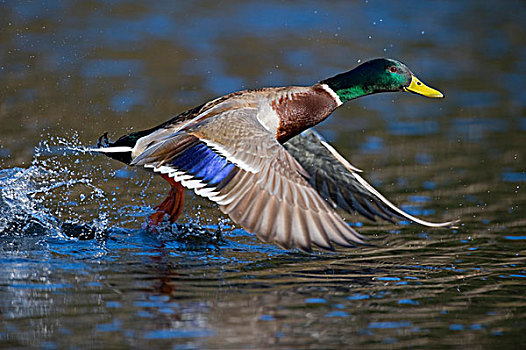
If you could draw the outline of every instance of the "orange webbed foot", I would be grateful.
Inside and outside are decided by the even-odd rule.
[[[177,220],[181,213],[184,205],[184,187],[180,183],[176,182],[165,174],[161,175],[164,179],[170,183],[171,187],[169,194],[165,200],[160,204],[155,207],[156,212],[150,215],[147,224],[150,229],[154,227],[159,225],[163,220],[165,215],[168,215],[170,223],[173,223]]]

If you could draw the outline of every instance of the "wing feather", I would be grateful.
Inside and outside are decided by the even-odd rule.
[[[277,142],[276,138],[257,121],[255,108],[248,107],[229,110],[197,123],[189,123],[190,127],[180,129],[172,135],[148,147],[132,160],[132,164],[144,166],[160,172],[166,173],[187,188],[194,189],[196,193],[210,199],[218,204],[220,209],[249,232],[254,232],[263,241],[275,243],[285,248],[296,247],[305,251],[311,251],[313,244],[326,249],[333,249],[332,243],[344,246],[351,246],[355,244],[366,244],[364,238],[346,224],[343,220],[316,191],[306,179],[308,175],[298,162]]]
[[[358,174],[359,169],[353,166],[331,146],[313,129],[308,129],[301,134],[291,139],[284,145],[288,152],[297,160],[310,176],[310,183],[322,197],[334,205],[350,213],[355,211],[374,221],[376,217],[393,222],[400,219],[406,219],[428,227],[443,227],[452,225],[457,221],[437,223],[429,222],[415,217],[405,212],[390,202]]]

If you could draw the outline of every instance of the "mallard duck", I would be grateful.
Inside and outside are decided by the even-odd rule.
[[[402,211],[386,199],[358,174],[359,170],[353,166],[318,134],[310,128],[324,120],[338,107],[350,100],[380,92],[410,92],[433,98],[442,98],[444,94],[424,84],[402,63],[394,59],[378,58],[364,63],[349,71],[321,81],[311,86],[274,87],[240,91],[223,96],[182,113],[163,123],[150,129],[125,135],[110,144],[105,133],[94,150],[132,166],[140,166],[159,174],[171,184],[171,191],[166,199],[149,218],[149,227],[157,226],[166,214],[173,223],[181,213],[185,188],[216,203],[221,211],[246,230],[256,234],[263,242],[273,242],[286,249],[295,247],[310,252],[313,246],[333,250],[334,244],[346,247],[367,243],[365,238],[348,225],[334,209],[338,207],[348,212],[357,211],[371,219],[378,217],[388,220],[404,218],[423,225],[434,227],[448,226],[452,222],[434,223],[421,220]]]

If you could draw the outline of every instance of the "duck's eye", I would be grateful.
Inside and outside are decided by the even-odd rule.
[[[398,71],[397,67],[395,66],[391,66],[390,68],[389,66],[389,71],[392,73],[397,73]]]

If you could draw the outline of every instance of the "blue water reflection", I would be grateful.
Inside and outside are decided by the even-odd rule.
[[[412,323],[407,321],[398,321],[396,322],[373,322],[369,323],[368,328],[373,329],[383,329],[402,328],[407,328],[412,327]]]
[[[122,77],[141,76],[143,69],[143,63],[139,60],[125,60],[121,59],[117,60],[101,59],[95,60],[86,60],[83,65],[82,73],[87,78],[116,77]]]
[[[425,135],[434,134],[439,132],[440,124],[436,121],[426,120],[428,121],[402,121],[401,120],[390,122],[388,127],[391,134],[396,135],[402,136],[403,135],[407,136],[414,135]]]
[[[502,180],[508,182],[525,182],[526,180],[526,171],[524,172],[516,172],[506,171],[508,172],[503,172],[501,176]]]
[[[464,118],[460,117],[455,119],[452,130],[455,136],[459,135],[465,137],[467,141],[478,142],[482,142],[487,134],[497,132],[503,132],[508,129],[508,124],[505,120],[492,118]]]
[[[360,147],[361,152],[375,154],[381,153],[384,147],[383,140],[379,137],[371,136],[367,136],[366,140]]]
[[[178,330],[169,329],[165,330],[158,330],[149,332],[144,335],[144,339],[162,339],[183,338],[187,338],[208,337],[213,336],[214,332],[210,330],[199,330],[201,329],[193,330]]]
[[[325,317],[334,318],[332,317],[337,317],[346,318],[350,316],[348,312],[337,310],[336,311],[332,311],[326,314]]]
[[[127,91],[122,91],[112,97],[111,102],[112,109],[117,112],[129,112],[133,107],[138,105],[142,105],[146,103],[146,92],[139,90],[125,90]]]

